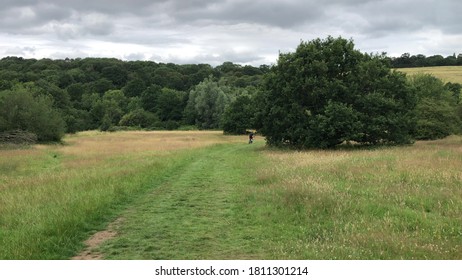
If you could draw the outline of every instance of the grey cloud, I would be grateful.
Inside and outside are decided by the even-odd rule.
[[[462,10],[462,2],[455,0],[440,1],[430,0],[404,0],[400,1],[392,0],[385,0],[383,1],[362,1],[360,5],[356,5],[352,6],[343,4],[339,4],[340,14],[347,12],[353,13],[363,19],[363,24],[359,24],[358,29],[358,33],[362,33],[372,37],[380,37],[388,35],[387,34],[406,33],[410,34],[420,30],[425,30],[431,28],[437,28],[445,32],[451,32],[451,30],[461,30],[462,24],[458,17],[457,13]]]
[[[149,59],[159,62],[171,62],[180,64],[184,64],[205,63],[215,66],[223,63],[229,61],[239,64],[246,65],[246,64],[259,65],[267,63],[264,56],[261,56],[251,52],[244,53],[238,52],[231,50],[224,50],[219,54],[215,55],[209,52],[205,52],[191,57],[186,58],[173,55],[168,55],[164,56],[158,55],[152,55]]]
[[[248,1],[238,0],[236,1],[229,1],[213,2],[213,4],[205,5],[198,7],[191,7],[184,9],[179,9],[171,12],[174,16],[177,22],[191,24],[224,24],[251,23],[287,28],[309,21],[313,21],[320,18],[323,14],[321,6],[310,1],[266,1],[260,0]],[[178,5],[174,7],[182,7]]]
[[[141,60],[145,60],[145,54],[143,53],[131,53],[127,55],[123,58],[126,60],[133,61]]]
[[[295,47],[298,42],[328,35],[350,37],[366,46],[384,46],[382,50],[368,49],[363,51],[387,51],[385,47],[402,48],[404,52],[412,52],[412,43],[422,49],[442,48],[444,42],[435,43],[433,38],[425,38],[425,31],[430,30],[446,39],[452,35],[451,46],[459,46],[457,39],[462,35],[462,21],[458,18],[462,7],[462,1],[458,0],[334,0],[326,1],[304,0],[216,0],[90,0],[0,0],[2,7],[0,11],[0,34],[16,38],[23,36],[24,41],[42,41],[41,48],[51,48],[58,42],[69,46],[78,42],[89,42],[87,53],[104,53],[105,50],[91,51],[100,42],[139,47],[135,50],[122,50],[120,56],[130,60],[150,56],[149,50],[161,51],[162,58],[178,62],[197,62],[220,63],[227,60],[243,63],[258,63],[281,50],[285,51]],[[179,48],[190,53],[179,59]],[[47,53],[57,54],[56,50]]]
[[[68,10],[61,8],[57,5],[45,4],[39,4],[35,5],[27,6],[14,6],[10,8],[6,7],[0,11],[0,30],[7,32],[27,32],[32,29],[42,26],[53,21],[60,21],[69,18],[72,13]]]
[[[457,0],[440,1],[430,0],[380,0],[352,0],[346,1],[336,0],[325,2],[310,0],[287,0],[283,1],[271,0],[255,0],[251,1],[239,0],[220,0],[216,1],[200,0],[185,1],[181,0],[101,0],[86,1],[64,0],[50,0],[46,1],[18,0],[14,1],[6,0],[0,13],[0,30],[24,32],[32,28],[54,21],[61,23],[72,23],[72,15],[77,14],[97,13],[106,15],[116,22],[119,18],[136,17],[142,24],[155,28],[160,28],[166,25],[176,29],[178,25],[202,26],[212,24],[225,25],[241,23],[258,24],[288,29],[298,29],[314,27],[339,28],[347,27],[351,30],[343,30],[347,33],[352,33],[351,28],[356,26],[359,32],[364,32],[374,36],[381,36],[386,33],[407,30],[411,31],[428,26],[436,26],[447,32],[457,33],[462,24],[458,17],[457,12],[462,10],[462,2]],[[345,22],[342,26],[342,18],[345,13],[355,14],[362,22]],[[95,26],[86,26],[91,34],[106,35],[107,25],[99,29]],[[20,21],[21,13],[29,9],[35,14],[29,18],[23,14]]]
[[[32,55],[35,53],[36,49],[35,47],[23,47],[18,46],[14,47],[11,47],[7,49],[6,48],[6,53],[17,56],[25,56]]]
[[[434,13],[436,14],[435,19],[435,27],[441,27],[443,31],[452,34],[460,34],[462,30],[462,22],[461,18],[462,8],[462,1],[441,1],[434,7]]]

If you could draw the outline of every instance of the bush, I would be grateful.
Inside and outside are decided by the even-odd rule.
[[[427,74],[413,76],[410,81],[418,97],[418,103],[415,110],[417,119],[414,135],[416,139],[425,140],[432,140],[444,138],[452,134],[460,133],[461,121],[458,111],[458,106],[459,96],[445,86],[442,81],[437,78]]]
[[[65,123],[57,110],[52,107],[53,103],[51,98],[43,95],[35,96],[31,93],[23,90],[17,91],[5,91],[0,93],[0,132],[16,130],[21,130],[33,133],[37,136],[37,141],[60,141],[64,135],[65,131]]]
[[[154,113],[148,112],[142,109],[138,109],[134,111],[132,111],[122,117],[119,123],[120,126],[135,126],[143,128],[150,128],[155,127],[159,125],[159,119]]]

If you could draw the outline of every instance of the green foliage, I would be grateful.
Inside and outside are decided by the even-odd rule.
[[[89,113],[89,117],[88,126],[89,129],[96,129],[101,126],[100,125],[105,113],[103,104],[102,99],[98,93],[94,93],[90,94],[87,93],[82,96],[82,102],[81,102],[83,109]]]
[[[108,90],[104,95],[102,101],[103,108],[104,112],[103,121],[101,126],[101,130],[105,131],[110,127],[119,123],[122,117],[126,111],[126,107],[128,102],[128,100],[123,94],[121,90]]]
[[[225,134],[246,134],[246,129],[253,128],[254,106],[251,97],[248,95],[241,95],[236,98],[226,109],[223,115],[223,129]]]
[[[446,58],[441,55],[434,55],[427,57],[423,54],[413,55],[411,57],[410,53],[405,53],[398,57],[394,57],[390,59],[394,69],[395,68],[405,68],[437,66],[447,66],[462,65],[462,54],[459,54],[456,58],[456,54],[451,55],[446,57]]]
[[[66,125],[66,132],[69,133],[75,133],[79,131],[89,130],[90,129],[94,129],[94,128],[91,124],[91,117],[89,111],[73,108],[67,108],[66,110],[62,111],[63,119],[65,121]]]
[[[153,128],[158,127],[160,122],[158,117],[154,114],[150,112],[148,112],[142,109],[138,109],[133,111],[132,111],[123,116],[119,123],[120,126],[128,126],[144,128]]]
[[[140,96],[142,92],[146,89],[146,85],[144,81],[138,78],[136,79],[134,79],[128,82],[123,89],[125,96],[130,97]]]
[[[445,94],[441,95],[441,84],[412,85],[418,95],[419,104],[417,110],[412,110],[415,102],[409,88],[403,85],[405,77],[389,70],[388,64],[394,61],[382,56],[364,55],[355,50],[352,41],[330,38],[301,44],[294,54],[282,54],[277,65],[272,68],[265,65],[260,67],[242,66],[228,61],[214,68],[206,64],[192,65],[179,65],[140,61],[126,62],[115,59],[95,58],[55,60],[47,59],[27,59],[12,57],[0,59],[0,91],[26,91],[38,96],[48,96],[55,111],[59,112],[65,122],[66,132],[100,128],[104,129],[119,125],[123,117],[135,112],[131,117],[139,115],[139,109],[156,114],[160,121],[155,127],[173,129],[183,125],[195,125],[202,129],[225,127],[225,131],[240,131],[243,126],[253,126],[243,121],[251,119],[257,127],[266,127],[270,144],[291,143],[299,147],[328,147],[343,141],[356,141],[362,143],[377,143],[382,142],[401,143],[410,142],[409,132],[412,128],[417,139],[434,139],[461,132],[462,107],[460,100],[461,84],[449,83],[443,85]],[[234,104],[242,89],[251,86],[259,88],[266,74],[264,91],[251,97],[254,109],[238,111],[240,100]],[[422,91],[433,92],[436,96],[431,97]],[[427,59],[442,59],[438,55]],[[217,83],[206,89],[208,83]],[[253,116],[246,115],[253,110]],[[291,131],[282,129],[287,126]],[[449,98],[447,92],[454,98]]]
[[[311,145],[311,143],[317,143],[318,147],[325,148],[332,147],[341,143],[347,141],[361,137],[361,133],[363,126],[360,120],[360,114],[350,105],[333,101],[329,101],[322,114],[318,114],[310,121],[311,133],[309,133],[305,143],[301,143],[302,147]]]
[[[80,102],[82,99],[82,97],[85,92],[85,87],[80,83],[74,83],[70,85],[66,89],[71,101],[76,102]]]
[[[155,112],[156,112],[157,106],[157,99],[162,89],[160,86],[154,84],[150,86],[145,90],[144,90],[141,96],[141,100],[142,106],[146,111]]]
[[[183,112],[186,105],[186,101],[187,95],[185,92],[175,90],[167,88],[163,88],[158,94],[156,100],[156,111],[161,120],[165,122],[170,121],[174,121],[178,122],[182,120],[183,116]]]
[[[415,90],[419,100],[416,108],[417,122],[415,130],[415,135],[416,139],[429,140],[440,139],[453,134],[460,133],[462,125],[461,119],[458,113],[458,108],[459,96],[454,92],[458,89],[457,85],[445,86],[442,81],[435,77],[427,74],[420,74],[412,77],[410,81]]]
[[[102,76],[112,82],[116,87],[120,88],[124,86],[126,84],[127,80],[127,73],[125,69],[120,65],[112,65],[114,66],[109,66],[102,69]]]
[[[308,42],[302,42],[294,53],[280,54],[278,62],[271,70],[264,85],[264,96],[261,111],[258,118],[268,143],[275,146],[288,145],[299,148],[326,148],[334,146],[345,141],[353,141],[365,144],[374,144],[383,142],[399,144],[409,143],[413,117],[411,113],[415,105],[415,100],[403,74],[391,72],[387,61],[384,56],[374,56],[363,54],[354,49],[353,41],[329,37],[324,40],[318,39]]]
[[[444,85],[444,88],[452,92],[453,96],[455,99],[457,103],[461,103],[462,85],[459,83],[453,83],[449,82]]]
[[[231,99],[230,93],[231,89],[226,86],[221,86],[210,77],[209,77],[198,85],[190,92],[188,102],[185,111],[186,118],[192,123],[189,124],[196,124],[201,129],[217,129],[221,127],[222,117],[226,106],[230,103]]]
[[[268,69],[264,67],[243,66],[231,63],[223,63],[224,67],[218,66],[214,68],[207,64],[198,64],[178,65],[171,63],[157,63],[150,61],[125,61],[109,58],[96,58],[53,60],[49,59],[25,59],[18,57],[7,57],[0,60],[0,91],[22,89],[50,97],[53,102],[53,107],[58,108],[66,124],[67,132],[74,132],[82,130],[100,128],[104,130],[118,125],[122,117],[132,112],[139,116],[139,109],[156,114],[160,121],[156,126],[158,128],[175,129],[182,125],[195,125],[197,111],[194,106],[189,110],[185,110],[190,91],[207,77],[211,76],[215,79],[221,79],[219,87],[247,87],[248,85],[259,86],[263,75]],[[219,122],[223,109],[215,110],[221,106],[213,106],[213,123],[200,127],[215,128],[220,126]],[[113,91],[119,92],[116,99],[106,97],[107,93]],[[206,115],[207,108],[203,108],[201,115]],[[219,101],[226,106],[226,98]]]
[[[65,129],[65,124],[57,110],[53,108],[53,102],[50,97],[42,95],[34,96],[32,93],[25,90],[7,91],[0,92],[0,131],[21,130],[27,131],[36,134],[39,141],[60,141],[64,135]]]

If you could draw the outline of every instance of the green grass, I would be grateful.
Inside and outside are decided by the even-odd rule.
[[[127,210],[123,217],[125,223],[118,229],[119,235],[105,244],[101,250],[107,258],[120,259],[239,259],[259,258],[263,257],[261,240],[257,242],[263,232],[263,228],[255,225],[255,221],[251,220],[252,215],[244,212],[241,193],[246,188],[251,187],[254,180],[250,177],[253,161],[258,156],[255,149],[258,145],[247,145],[246,144],[221,145],[205,148],[191,153],[186,165],[172,173],[164,183],[148,195],[143,197]]]
[[[406,68],[399,68],[395,70],[403,72],[409,75],[414,75],[419,73],[426,74],[431,74],[438,78],[439,78],[445,82],[459,83],[462,84],[462,66],[441,66],[437,67],[428,67]]]
[[[134,197],[143,193],[157,177],[177,163],[167,159],[154,158],[141,166],[134,163],[126,168],[121,166],[113,166],[103,169],[65,170],[56,163],[50,163],[48,154],[37,159],[29,161],[31,165],[24,169],[17,171],[18,180],[16,184],[1,190],[0,203],[0,234],[0,259],[60,259],[69,257],[82,247],[80,242],[85,239],[90,231],[102,229],[109,218],[114,216],[120,208],[127,204]],[[39,167],[37,162],[44,164]]]
[[[462,259],[462,137],[454,136],[440,141],[418,142],[414,145],[388,148],[298,152],[267,149],[259,138],[254,145],[246,145],[246,138],[224,136],[217,132],[206,134],[191,132],[138,134],[133,132],[111,134],[80,134],[66,139],[67,146],[40,146],[32,149],[0,151],[0,259],[68,259],[84,248],[83,241],[115,220],[117,235],[92,250],[107,259]]]

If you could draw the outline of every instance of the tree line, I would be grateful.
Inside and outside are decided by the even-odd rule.
[[[364,54],[355,49],[353,40],[329,37],[300,43],[294,53],[281,53],[276,65],[255,67],[227,62],[215,67],[205,64],[176,65],[143,61],[122,61],[117,59],[95,58],[55,60],[47,59],[25,59],[18,57],[7,57],[0,60],[0,132],[23,130],[36,134],[38,141],[59,141],[65,133],[97,129],[108,131],[123,129],[221,129],[230,134],[245,134],[247,129],[256,129],[265,135],[269,145],[302,148],[328,148],[347,142],[366,144],[390,143],[395,144],[410,143],[416,139],[435,139],[462,132],[461,84],[445,83],[430,75],[419,75],[408,78],[402,73],[392,70],[392,59],[383,55]]]
[[[422,54],[412,55],[409,53],[405,53],[398,57],[394,57],[390,58],[390,63],[393,68],[410,68],[421,67],[444,66],[462,66],[462,53],[456,56],[455,52],[452,56],[443,57],[442,55],[438,55],[426,56]]]

